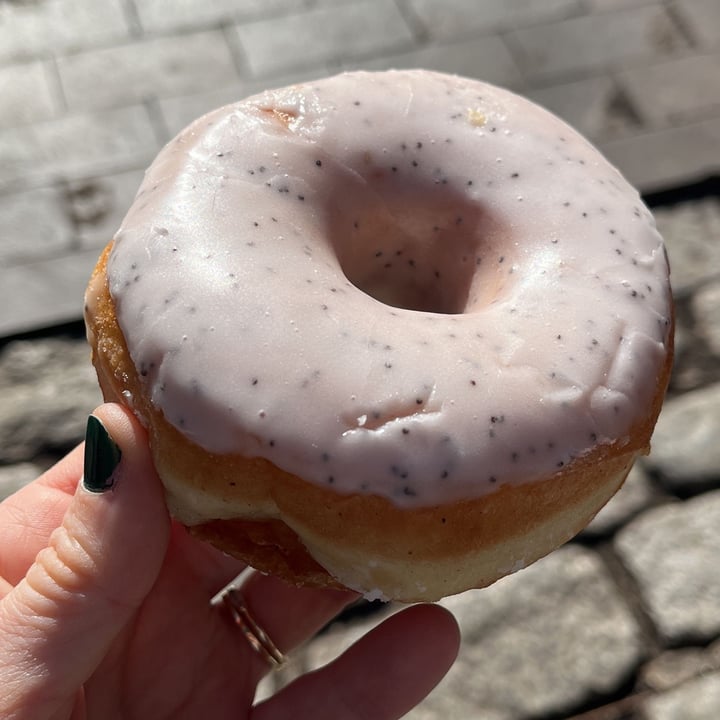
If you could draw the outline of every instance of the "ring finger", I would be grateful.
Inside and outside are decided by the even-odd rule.
[[[344,608],[358,598],[358,594],[347,590],[304,588],[294,587],[278,578],[251,571],[243,581],[240,587],[242,602],[253,621],[270,640],[270,644],[285,655],[312,637]],[[254,670],[258,680],[273,667],[262,651],[254,654]],[[217,610],[228,611],[227,607],[219,605]],[[229,612],[227,619],[232,620]]]

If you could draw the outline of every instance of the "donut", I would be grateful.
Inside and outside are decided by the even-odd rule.
[[[513,93],[475,80],[414,70],[347,74],[260,94],[204,115],[167,144],[152,164],[121,227],[103,252],[87,288],[85,314],[93,359],[105,397],[126,404],[144,423],[171,514],[194,534],[255,567],[299,585],[351,588],[374,600],[425,601],[484,586],[527,565],[573,537],[620,487],[637,456],[647,453],[672,364],[673,310],[664,243],[638,194],[592,145],[555,116]]]

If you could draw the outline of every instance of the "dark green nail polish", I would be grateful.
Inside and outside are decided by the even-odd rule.
[[[113,474],[121,459],[121,451],[119,447],[112,439],[101,421],[91,414],[87,424],[84,465],[83,486],[90,492],[101,493],[110,489],[114,483]]]

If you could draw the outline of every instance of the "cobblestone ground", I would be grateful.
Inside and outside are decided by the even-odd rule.
[[[98,253],[114,232],[138,185],[143,170],[164,142],[198,114],[261,88],[349,69],[420,66],[480,77],[517,90],[550,107],[584,132],[647,194],[711,177],[720,167],[720,5],[716,0],[271,0],[0,0],[0,451],[0,499],[27,482],[82,437],[86,415],[101,400],[81,329],[16,335],[79,319],[83,286]],[[720,716],[720,398],[720,199],[708,191],[701,197],[656,208],[656,218],[668,244],[677,304],[677,357],[669,396],[654,435],[652,455],[639,462],[622,490],[578,538],[537,564],[484,590],[468,592],[443,602],[461,622],[465,642],[456,667],[424,704],[407,716],[412,720],[717,720]],[[291,666],[262,686],[263,695],[303,671],[326,662],[397,607],[385,606],[338,621],[294,656]]]
[[[637,464],[624,488],[576,540],[533,566],[486,589],[468,592],[443,602],[460,620],[464,638],[462,655],[448,677],[422,706],[408,716],[413,720],[456,718],[503,720],[581,718],[585,720],[716,720],[720,715],[720,449],[720,353],[717,322],[720,315],[720,264],[712,261],[720,234],[720,204],[712,197],[657,210],[658,222],[666,237],[678,296],[678,349],[671,390],[654,435],[652,454]],[[6,341],[0,352],[0,498],[20,487],[81,438],[87,413],[101,400],[83,338],[58,334]],[[339,621],[295,656],[289,668],[262,688],[263,694],[304,670],[325,663],[395,608],[389,605],[361,618]]]

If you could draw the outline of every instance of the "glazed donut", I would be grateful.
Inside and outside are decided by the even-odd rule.
[[[619,488],[637,456],[646,452],[669,378],[672,354],[673,312],[663,240],[636,192],[592,146],[564,123],[523,98],[478,81],[423,71],[353,73],[261,94],[203,116],[166,146],[149,169],[130,211],[99,262],[86,294],[86,319],[97,371],[105,396],[130,406],[148,428],[153,455],[173,515],[196,534],[257,568],[301,585],[350,587],[373,599],[430,600],[493,582],[543,556],[578,532]]]

